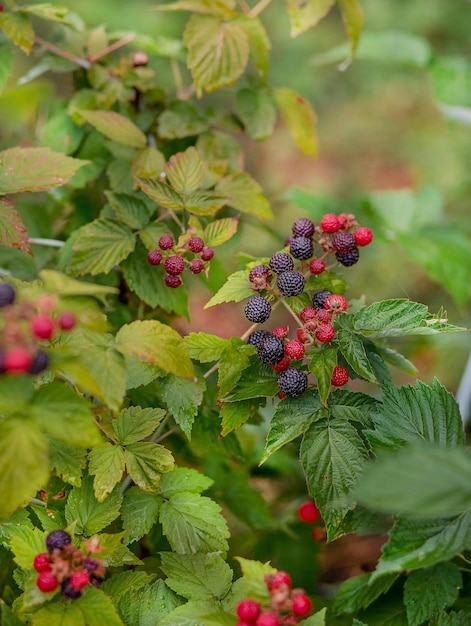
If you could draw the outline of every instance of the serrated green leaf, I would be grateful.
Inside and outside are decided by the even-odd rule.
[[[290,132],[294,142],[303,153],[310,156],[317,156],[316,115],[314,110],[307,100],[294,90],[287,88],[278,88],[273,91],[274,97],[281,114]]]
[[[40,488],[44,487],[49,477],[49,466],[48,443],[45,437],[34,420],[25,416],[20,418],[10,417],[0,422],[0,492],[2,496],[0,500],[0,518],[7,516],[17,508],[28,503]]]
[[[124,531],[117,534],[100,533],[100,545],[102,548],[102,552],[100,552],[100,558],[102,558],[105,567],[116,567],[125,566],[142,565],[143,563],[139,558],[124,545],[121,541],[126,533]]]
[[[203,400],[203,394],[206,387],[204,378],[196,379],[185,379],[171,374],[161,381],[159,396],[168,408],[174,419],[188,438],[190,440],[193,422],[198,412],[198,408]]]
[[[368,454],[366,447],[355,428],[348,421],[336,418],[332,420],[322,419],[313,422],[305,433],[301,446],[300,455],[301,462],[306,478],[309,492],[316,502],[326,523],[329,539],[352,506],[349,494],[355,486],[363,470]]]
[[[379,337],[396,336],[404,334],[408,331],[412,331],[421,326],[428,315],[428,310],[427,306],[420,303],[413,302],[405,299],[392,299],[378,302],[363,308],[353,315],[353,327],[356,332],[370,338]]]
[[[38,273],[45,287],[48,292],[62,296],[92,296],[99,298],[109,295],[119,293],[119,289],[105,285],[96,284],[74,279],[60,272],[50,269],[43,269]]]
[[[322,408],[322,404],[317,393],[313,392],[305,394],[297,398],[286,398],[279,403],[271,420],[264,451],[261,463],[265,462],[274,452],[280,448],[305,432],[311,423],[322,415],[318,410]]]
[[[165,168],[165,171],[169,181],[177,192],[184,195],[192,194],[199,189],[204,179],[206,167],[201,157],[198,152],[193,146],[183,152],[179,152],[171,156]]]
[[[209,215],[217,211],[228,203],[228,197],[212,191],[196,191],[184,197],[183,208],[189,212],[198,215]]]
[[[234,10],[235,3],[234,0],[176,0],[176,1],[154,7],[155,10],[168,11],[188,11],[221,17],[228,18],[234,17],[236,14]]]
[[[168,184],[158,179],[152,178],[144,178],[138,177],[136,182],[144,193],[161,206],[173,210],[183,210],[184,206],[183,198]]]
[[[0,195],[23,192],[44,191],[63,185],[72,177],[74,173],[89,161],[72,158],[61,153],[53,152],[48,148],[27,148],[15,147],[0,152]]]
[[[236,345],[231,345],[225,349],[220,359],[218,367],[218,377],[219,397],[225,397],[230,393],[240,378],[243,371],[250,365],[249,357],[252,352],[252,348],[244,344],[237,342]]]
[[[243,88],[237,92],[236,101],[236,113],[244,124],[245,130],[250,137],[255,140],[264,140],[272,134],[276,118],[276,105],[269,93],[263,89],[257,89]]]
[[[142,408],[138,406],[134,406],[122,410],[117,419],[113,421],[112,425],[120,444],[127,445],[144,439],[153,433],[165,416],[165,410],[158,408]]]
[[[188,101],[177,100],[169,103],[168,107],[160,115],[158,119],[158,128],[159,136],[165,139],[175,139],[198,135],[208,129],[208,124],[204,116],[195,103]]]
[[[203,363],[205,363],[218,360],[224,351],[230,344],[230,340],[206,333],[200,332],[198,333],[192,332],[183,339],[184,345],[190,357]]]
[[[85,477],[81,487],[74,487],[68,496],[65,511],[66,520],[69,525],[76,521],[77,523],[75,532],[80,535],[90,536],[101,531],[119,516],[123,497],[116,488],[103,502],[98,502],[94,494],[93,483],[92,477]]]
[[[254,597],[265,604],[269,598],[269,594],[264,579],[265,575],[276,573],[277,570],[268,563],[262,563],[258,561],[246,559],[242,557],[236,556],[235,559],[239,562],[243,575],[245,581],[250,592],[250,597]]]
[[[174,459],[170,451],[163,446],[150,442],[139,442],[130,444],[126,447],[125,454],[126,467],[129,474],[135,483],[143,490],[154,490],[158,488],[160,483],[161,474],[172,470],[174,466]]]
[[[127,380],[127,390],[134,389],[141,386],[146,386],[152,382],[157,378],[165,376],[165,372],[158,367],[152,364],[134,357],[125,357],[128,377]]]
[[[161,506],[160,520],[165,534],[173,550],[179,554],[194,554],[198,552],[210,552],[221,551],[225,553],[228,548],[227,540],[229,533],[226,522],[221,513],[220,507],[213,501],[206,497],[191,493],[177,493]]]
[[[72,603],[63,603],[54,603],[42,608],[33,615],[31,622],[32,626],[85,626],[85,619],[81,611]]]
[[[379,342],[375,342],[375,346],[376,350],[385,362],[412,376],[417,376],[418,371],[414,364],[403,355],[393,349],[389,346],[379,344]]]
[[[3,600],[0,600],[0,623],[4,626],[23,626],[24,622],[20,621],[10,609],[4,602]]]
[[[51,469],[55,470],[56,474],[66,482],[74,486],[81,486],[83,470],[86,465],[86,449],[71,446],[51,438],[49,440]]]
[[[29,13],[46,20],[62,22],[68,21],[64,19],[69,11],[66,7],[54,5],[49,3],[41,3],[37,4],[31,4],[23,5],[18,9],[22,12]]]
[[[266,30],[260,18],[249,17],[242,15],[237,18],[237,22],[248,36],[249,43],[250,57],[254,65],[257,69],[264,83],[266,83],[268,78],[269,62],[269,52],[271,48],[271,44]]]
[[[5,40],[0,43],[0,58],[2,58],[2,63],[0,66],[0,94],[3,88],[11,73],[13,68],[13,47],[10,42]]]
[[[29,54],[32,48],[34,39],[34,33],[29,16],[21,12],[16,11],[14,12],[2,12],[0,15],[0,27],[6,36],[10,39],[27,54]]]
[[[120,144],[136,148],[144,148],[147,142],[146,137],[142,131],[128,118],[113,111],[105,111],[103,110],[97,111],[78,109],[76,112],[101,133],[110,139]]]
[[[202,95],[203,91],[211,92],[223,86],[232,84],[241,76],[247,64],[249,55],[249,43],[247,34],[241,26],[231,21],[222,21],[216,17],[203,15],[192,15],[183,33],[183,42],[188,49],[187,64],[192,74],[196,86],[198,97]]]
[[[232,402],[275,395],[279,390],[277,382],[277,375],[269,366],[265,365],[257,359],[243,371],[240,378],[235,386],[227,396],[221,400],[228,402]]]
[[[322,274],[309,276],[307,280],[305,289],[309,291],[319,291],[328,290],[336,294],[341,295],[345,293],[347,286],[345,279],[339,274],[335,272],[325,271]]]
[[[159,493],[163,498],[169,498],[178,493],[184,491],[198,494],[212,486],[214,482],[211,478],[207,477],[193,469],[183,468],[175,468],[171,471],[163,475],[160,486]]]
[[[93,450],[89,456],[89,473],[95,476],[94,481],[94,490],[96,499],[101,503],[110,494],[115,486],[121,479],[125,468],[124,453],[121,447],[107,443],[105,447]]]
[[[106,626],[125,626],[117,613],[116,609],[111,600],[104,592],[88,584],[81,597],[74,601],[74,605],[80,610],[84,617],[87,626],[102,626],[106,623]]]
[[[346,361],[354,371],[362,377],[371,382],[377,382],[376,376],[366,352],[362,337],[357,334],[352,332],[347,328],[341,328],[337,333],[337,339],[340,350]]]
[[[74,250],[70,267],[73,272],[80,274],[88,273],[94,275],[101,273],[108,273],[134,250],[136,239],[132,232],[125,224],[109,218],[99,218],[82,227],[78,237],[73,245]]]
[[[137,487],[132,487],[125,492],[121,515],[123,523],[123,528],[127,531],[124,539],[124,543],[128,544],[136,541],[148,533],[157,520],[162,502],[161,497],[153,493],[146,492]]]
[[[167,578],[165,582],[173,591],[189,600],[202,600],[212,598],[221,599],[229,590],[232,580],[232,571],[229,566],[218,553],[206,554],[194,554],[190,555],[161,552],[160,555],[162,563],[161,567]]]
[[[243,425],[245,422],[256,414],[263,400],[258,400],[250,399],[237,402],[233,402],[223,403],[220,410],[220,416],[222,420],[222,425],[221,436],[225,437],[236,429]]]
[[[165,163],[165,159],[162,153],[155,148],[146,147],[137,152],[132,162],[132,174],[134,178],[152,178],[161,175],[164,170]]]
[[[116,214],[118,219],[131,229],[140,229],[146,226],[154,210],[148,207],[144,201],[134,196],[121,193],[114,193],[106,190],[105,194],[110,204],[113,208]]]
[[[316,377],[320,401],[325,405],[329,396],[331,385],[331,380],[334,367],[337,365],[337,346],[327,346],[315,353],[309,365],[309,369]]]
[[[335,614],[349,613],[353,613],[362,608],[366,608],[380,596],[388,591],[398,577],[398,574],[389,574],[378,578],[372,582],[370,573],[355,576],[342,582],[335,598],[334,607]]]
[[[238,224],[238,218],[223,218],[221,219],[215,220],[208,224],[204,230],[203,237],[206,246],[215,247],[220,245],[231,239],[233,235],[237,232]]]
[[[28,375],[18,375],[13,377],[9,376],[4,376],[0,377],[0,395],[2,402],[0,409],[0,415],[5,416],[9,414],[15,414],[19,415],[23,414],[28,407],[34,394],[34,384],[32,378]]]
[[[408,623],[412,626],[418,626],[428,620],[442,609],[453,604],[456,600],[460,589],[463,585],[462,575],[457,564],[446,562],[425,569],[411,572],[404,585],[404,601],[407,611]]]
[[[15,562],[21,567],[25,569],[32,569],[34,559],[37,554],[45,551],[46,534],[37,528],[31,529],[27,527],[18,527],[15,532],[10,542],[10,547],[14,555]]]
[[[120,614],[127,625],[151,626],[155,626],[157,615],[159,625],[165,617],[181,604],[182,600],[167,587],[161,578],[152,583],[135,590],[131,588],[128,593],[124,594],[118,605]]]
[[[26,252],[32,256],[32,253],[27,230],[23,222],[21,215],[9,198],[0,197],[0,241],[2,245],[17,249]]]
[[[448,612],[444,611],[440,611],[437,615],[433,616],[433,617],[429,622],[429,626],[463,626],[469,619],[469,613],[462,611],[452,611]]]
[[[237,210],[247,214],[254,215],[261,219],[273,219],[273,214],[268,201],[263,194],[262,187],[248,174],[244,172],[240,172],[223,178],[221,178],[216,185],[216,191],[228,198],[227,204]]]
[[[214,600],[200,600],[198,601],[190,601],[178,607],[170,613],[159,622],[159,626],[187,626],[223,626],[233,626],[234,621],[232,616],[225,613],[220,610],[220,603]],[[210,618],[212,614],[214,619]]]
[[[337,417],[349,420],[356,421],[365,426],[371,427],[373,424],[370,414],[374,411],[378,411],[380,402],[371,396],[358,392],[354,392],[344,389],[337,389],[329,396],[329,409],[333,417]]]
[[[155,578],[155,574],[149,574],[144,571],[124,571],[113,575],[103,582],[100,588],[110,596],[116,604],[122,597],[128,593],[136,591],[153,582]],[[141,494],[143,493],[139,490],[137,490]]]
[[[190,378],[194,375],[193,366],[184,347],[182,337],[172,328],[155,320],[147,320],[145,321],[136,321],[121,327],[116,336],[116,348],[123,354],[140,358],[156,365],[165,371],[186,378]]]
[[[330,10],[335,3],[335,0],[309,0],[301,4],[296,0],[286,0],[288,14],[290,19],[291,29],[291,37],[295,37],[317,24]]]
[[[319,611],[307,618],[299,622],[299,626],[325,626],[326,622],[326,614],[327,608],[325,607]],[[357,626],[354,620],[353,626]]]
[[[358,46],[361,32],[363,27],[364,17],[363,12],[358,0],[338,0],[342,15],[342,17],[350,44],[351,53],[350,54],[350,58],[342,65],[342,69],[344,69],[352,59]]]
[[[244,270],[240,270],[230,275],[225,283],[213,297],[209,301],[205,306],[204,309],[226,302],[238,302],[251,296],[254,294],[253,290],[250,285],[248,278],[248,272]]]

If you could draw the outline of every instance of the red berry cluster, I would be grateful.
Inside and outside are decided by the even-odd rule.
[[[74,328],[77,319],[71,312],[63,312],[56,316],[52,314],[56,304],[54,296],[42,296],[33,302],[25,299],[19,300],[15,290],[8,282],[0,283],[0,374],[19,374],[24,373],[39,374],[45,370],[49,363],[49,355],[43,348],[41,342],[51,340],[58,331],[68,331]]]
[[[187,266],[192,274],[199,274],[207,269],[206,261],[208,262],[214,257],[214,250],[210,247],[206,246],[203,240],[197,236],[191,236],[185,240],[184,246],[177,246],[174,237],[168,233],[160,237],[158,243],[158,248],[151,250],[147,256],[148,262],[152,265],[156,266],[161,264],[162,262],[166,273],[164,279],[165,285],[171,288],[176,288],[183,284],[181,275]]]
[[[314,524],[320,520],[320,513],[315,503],[311,500],[307,500],[299,505],[297,513],[299,518],[302,522],[310,524]],[[312,536],[315,541],[320,542],[324,540],[326,535],[325,528],[318,526],[314,526],[312,529]]]
[[[46,539],[47,552],[40,553],[34,558],[33,567],[39,573],[36,582],[39,589],[44,593],[56,591],[60,585],[62,597],[72,600],[81,596],[85,587],[89,584],[97,586],[100,579],[104,577],[106,571],[102,561],[91,556],[96,552],[100,552],[101,548],[97,542],[93,540],[87,542],[88,555],[72,544],[71,536],[65,530],[56,530],[49,533]]]
[[[299,588],[292,589],[290,575],[283,571],[279,571],[274,574],[266,574],[264,580],[270,595],[269,605],[265,606],[252,599],[245,599],[239,602],[236,610],[239,620],[235,626],[294,626],[298,623],[298,619],[306,617],[312,611],[312,602],[303,589]]]

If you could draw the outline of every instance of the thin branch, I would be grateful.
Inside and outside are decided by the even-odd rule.
[[[93,63],[99,60],[105,56],[129,43],[134,40],[135,34],[132,33],[108,46],[99,52],[94,55],[90,56],[89,59],[90,63]]]
[[[178,95],[183,92],[184,87],[183,86],[183,82],[179,64],[176,59],[172,58],[171,61],[171,68],[173,77],[175,84],[176,90]]]
[[[242,10],[245,14],[249,15],[251,10],[247,3],[246,4],[245,0],[238,0],[238,3]]]
[[[95,419],[95,423],[98,428],[104,433],[106,437],[116,445],[120,445],[119,444],[118,440],[111,435],[101,424],[98,420]]]
[[[65,242],[60,240],[41,238],[29,238],[29,243],[39,245],[53,247],[62,248],[65,244]]]
[[[34,41],[38,44],[57,55],[62,57],[73,62],[87,70],[91,68],[91,63],[87,60],[61,49],[37,36],[35,36]]]
[[[249,11],[248,16],[251,17],[257,17],[271,2],[271,0],[261,0]]]
[[[46,502],[43,501],[37,498],[32,498],[30,502],[30,505],[35,505],[45,507],[47,506]]]
[[[184,233],[186,229],[185,228],[183,224],[176,215],[173,210],[169,209],[168,212],[169,216],[178,224],[181,229],[182,233]]]
[[[287,303],[283,300],[279,300],[282,304],[296,321],[297,325],[302,328],[304,326],[302,321],[300,319]]]

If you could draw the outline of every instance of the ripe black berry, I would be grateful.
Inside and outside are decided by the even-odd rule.
[[[288,396],[292,397],[296,397],[302,394],[306,391],[308,384],[307,376],[304,372],[294,368],[289,368],[280,374],[277,382],[280,390]]]
[[[15,300],[16,294],[14,288],[10,284],[6,283],[0,283],[0,308],[13,304]]]
[[[269,266],[274,272],[278,274],[288,271],[293,270],[294,266],[294,261],[292,257],[287,253],[277,252],[270,257]]]
[[[71,536],[67,531],[60,529],[50,532],[46,539],[46,546],[50,554],[56,548],[61,550],[67,545],[71,543]]]
[[[313,307],[316,309],[323,309],[326,300],[331,294],[332,296],[332,292],[328,290],[326,290],[315,293],[312,298]]]
[[[280,362],[284,356],[284,342],[278,337],[274,336],[270,336],[261,341],[258,347],[258,356],[263,363],[274,365]]]
[[[282,295],[287,296],[296,296],[300,294],[304,291],[305,285],[305,280],[304,276],[300,273],[296,271],[287,271],[279,274],[277,281],[277,285],[279,290]]]
[[[195,253],[201,253],[204,248],[204,242],[200,237],[194,236],[196,237],[191,237],[188,242],[188,246],[191,251]]]
[[[314,252],[313,244],[312,240],[306,237],[296,237],[291,243],[290,248],[290,252],[292,256],[296,258],[301,260],[305,260],[309,259],[313,256]]]
[[[255,330],[249,337],[247,343],[256,347],[258,347],[261,341],[271,336],[270,332],[266,330]]]
[[[359,250],[355,247],[347,253],[341,253],[337,252],[336,255],[337,260],[343,265],[348,267],[353,265],[358,262],[359,258]]]
[[[266,321],[270,317],[271,311],[271,305],[266,299],[259,296],[252,296],[247,303],[244,310],[246,318],[250,321],[256,323],[262,323]]]
[[[292,228],[292,232],[294,237],[304,237],[311,238],[315,231],[315,227],[311,220],[307,218],[299,218],[293,223]]]
[[[61,595],[65,598],[73,600],[77,599],[83,594],[82,590],[74,589],[70,582],[70,578],[67,578],[62,582],[61,587]]]
[[[333,236],[332,241],[332,245],[336,251],[342,254],[346,254],[352,250],[356,247],[356,243],[354,235],[348,232],[338,232]]]
[[[150,265],[159,265],[161,262],[163,257],[161,252],[159,249],[155,249],[148,252],[147,259]]]
[[[43,349],[39,349],[34,356],[32,363],[28,371],[28,373],[36,375],[41,373],[48,367],[49,361],[49,357],[47,353]]]

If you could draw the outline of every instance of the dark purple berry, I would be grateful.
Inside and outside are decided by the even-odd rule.
[[[70,582],[70,578],[67,578],[62,582],[61,587],[61,594],[64,598],[72,600],[78,599],[83,594],[82,590],[74,589]]]
[[[300,294],[304,291],[305,285],[305,279],[303,275],[299,272],[295,271],[288,271],[280,274],[277,279],[277,285],[280,292],[283,296],[296,296]]]
[[[270,317],[271,311],[271,305],[266,299],[259,296],[252,296],[247,303],[244,310],[246,318],[250,321],[256,323],[262,323],[266,321]]]
[[[282,252],[278,252],[271,256],[269,263],[270,267],[275,273],[279,274],[283,272],[289,271],[294,269],[294,261],[292,257],[287,253]]]
[[[87,571],[90,572],[94,572],[97,568],[99,566],[99,562],[96,559],[86,558],[83,564],[83,568]]]
[[[304,372],[294,368],[289,368],[281,373],[278,378],[278,386],[282,392],[291,397],[296,397],[301,395],[306,391],[308,384],[307,376]]]
[[[60,529],[53,531],[49,533],[46,539],[46,545],[47,549],[51,554],[54,549],[58,549],[62,550],[65,546],[70,544],[72,540],[70,535],[67,531]]]
[[[311,239],[306,237],[301,236],[293,239],[290,246],[290,252],[293,257],[297,259],[304,260],[310,259],[314,253],[313,243]]]
[[[356,243],[354,235],[348,232],[341,231],[335,234],[332,239],[332,245],[336,251],[342,254],[346,254],[352,250],[356,247]]]
[[[164,263],[164,267],[167,273],[171,275],[176,276],[182,273],[185,267],[183,258],[179,256],[174,255],[166,258]]]
[[[299,218],[293,223],[292,228],[292,232],[294,237],[305,237],[309,238],[312,237],[315,231],[315,227],[312,221],[307,218]]]
[[[201,253],[201,256],[202,260],[206,261],[210,261],[214,256],[214,250],[210,247],[204,247]]]
[[[337,252],[336,255],[337,260],[343,265],[348,267],[353,265],[358,262],[359,258],[359,250],[355,247],[347,253],[341,253]]]
[[[176,275],[174,275],[166,274],[164,280],[166,286],[172,288],[178,288],[183,282],[180,276]]]
[[[316,309],[324,309],[324,306],[325,302],[330,295],[332,295],[332,292],[328,290],[326,290],[315,293],[312,298],[313,307]]]
[[[204,262],[199,259],[193,259],[190,263],[189,267],[190,271],[194,274],[198,274],[202,272],[205,268]]]
[[[271,336],[270,332],[266,330],[255,330],[249,337],[247,343],[256,347],[258,347],[261,341]]]
[[[168,250],[172,248],[175,244],[175,242],[172,236],[167,234],[163,235],[159,238],[158,245],[161,250]]]
[[[250,270],[249,277],[249,281],[252,282],[261,277],[264,278],[268,278],[271,274],[272,273],[269,267],[268,267],[264,265],[257,265]]]
[[[13,304],[15,300],[16,293],[13,287],[8,283],[0,283],[0,308]]]
[[[162,253],[159,249],[155,249],[153,250],[148,252],[147,259],[149,263],[150,264],[155,266],[160,264],[162,260]]]
[[[47,353],[43,349],[39,349],[34,356],[32,363],[28,371],[28,373],[35,375],[39,374],[48,368],[49,361],[49,357]]]
[[[278,336],[271,336],[262,340],[258,346],[258,355],[261,361],[266,364],[273,365],[277,364],[283,359],[285,351],[284,348],[284,343]]]
[[[194,253],[201,253],[205,246],[204,242],[200,237],[194,236],[189,239],[188,244],[189,249]]]

